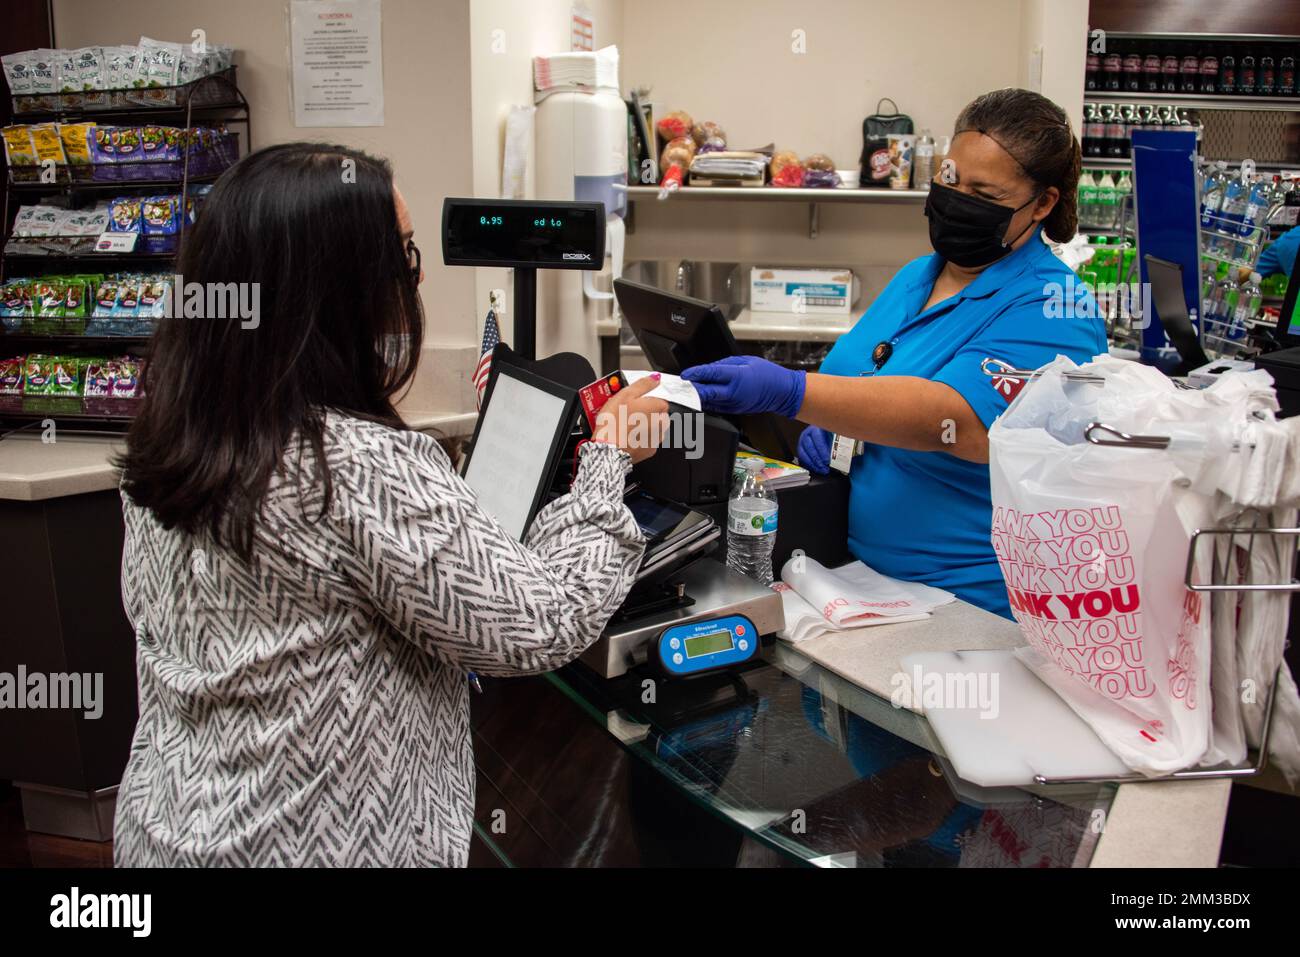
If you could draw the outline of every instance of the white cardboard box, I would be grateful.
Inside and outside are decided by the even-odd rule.
[[[750,307],[752,311],[770,313],[789,313],[797,315],[828,315],[848,317],[857,298],[857,281],[851,270],[774,268],[768,267],[752,267],[751,273]]]

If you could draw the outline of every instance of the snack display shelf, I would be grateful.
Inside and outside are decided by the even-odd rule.
[[[149,88],[149,93],[158,100],[152,103],[131,103],[115,102],[103,108],[85,105],[83,93],[58,94],[61,103],[57,109],[26,109],[41,97],[33,95],[13,96],[13,121],[19,123],[82,120],[86,121],[149,118],[189,115],[209,116],[231,112],[247,112],[250,106],[237,85],[237,66],[231,66],[224,70],[202,77],[182,86]],[[139,90],[109,91],[116,101],[123,94],[139,95]]]
[[[175,102],[156,105],[135,105],[99,110],[64,102],[60,110],[15,111],[15,123],[76,120],[119,125],[160,124],[193,127],[197,118],[222,113],[226,122],[243,126],[243,135],[234,138],[233,156],[222,152],[220,168],[214,168],[211,155],[190,152],[147,171],[137,168],[129,172],[149,178],[75,181],[71,166],[65,170],[65,182],[20,183],[8,187],[0,228],[11,229],[15,207],[28,197],[55,196],[58,204],[81,208],[75,197],[84,190],[109,190],[130,195],[145,189],[187,195],[192,184],[216,178],[232,162],[252,149],[249,103],[234,82],[234,67],[202,78],[186,86],[171,88]],[[176,235],[141,237],[136,246],[145,246],[131,252],[96,252],[97,236],[46,240],[8,237],[0,254],[0,280],[16,277],[119,272],[169,272],[184,235],[187,217],[182,213]],[[65,431],[122,434],[135,415],[135,396],[0,395],[0,434],[32,431],[51,418]],[[138,360],[150,350],[148,336],[69,334],[56,329],[11,328],[0,332],[0,358],[38,354],[83,362],[100,357],[114,363],[116,355]],[[94,167],[80,175],[94,177]]]
[[[19,332],[0,330],[0,343],[4,344],[5,349],[17,348],[21,351],[32,351],[22,349],[23,345],[44,347],[53,345],[61,349],[72,347],[94,350],[117,349],[138,349],[150,342],[151,336],[125,335],[120,336]]]
[[[187,182],[180,178],[168,179],[164,178],[125,180],[72,180],[64,179],[51,183],[11,181],[5,187],[11,192],[27,195],[47,195],[97,191],[120,192],[141,189],[161,191],[179,189],[184,181],[191,185],[214,182],[225,170],[198,175],[189,175]]]

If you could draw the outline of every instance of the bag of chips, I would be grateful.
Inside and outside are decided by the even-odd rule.
[[[37,166],[37,153],[31,138],[31,127],[23,125],[6,126],[0,132],[3,138],[6,159],[10,168],[27,167]]]

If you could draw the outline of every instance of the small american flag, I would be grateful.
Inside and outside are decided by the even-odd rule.
[[[490,376],[493,351],[500,342],[500,335],[496,317],[495,310],[489,310],[487,315],[482,343],[481,355],[473,374],[473,384],[476,391],[476,408],[481,408],[484,392]]]

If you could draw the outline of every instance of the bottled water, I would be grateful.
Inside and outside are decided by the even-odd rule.
[[[1235,342],[1245,338],[1248,321],[1252,321],[1258,317],[1262,301],[1262,291],[1260,285],[1262,278],[1259,272],[1252,272],[1247,285],[1240,290],[1237,304],[1227,331],[1227,338]]]
[[[1250,186],[1245,173],[1238,176],[1229,178],[1225,186],[1221,217],[1216,222],[1217,232],[1234,239],[1245,219],[1249,198]]]
[[[1273,199],[1273,187],[1271,181],[1266,177],[1261,177],[1249,190],[1247,204],[1243,214],[1242,222],[1238,225],[1238,234],[1243,238],[1251,236],[1256,229],[1264,225],[1267,214]]]
[[[1227,179],[1226,166],[1219,162],[1205,179],[1202,189],[1201,220],[1201,227],[1203,231],[1216,231],[1217,224],[1215,218],[1222,210],[1225,188]]]
[[[734,482],[728,506],[727,564],[735,570],[765,585],[773,582],[772,555],[776,536],[778,507],[775,494],[767,488],[761,474],[763,466],[761,462],[749,460]]]

